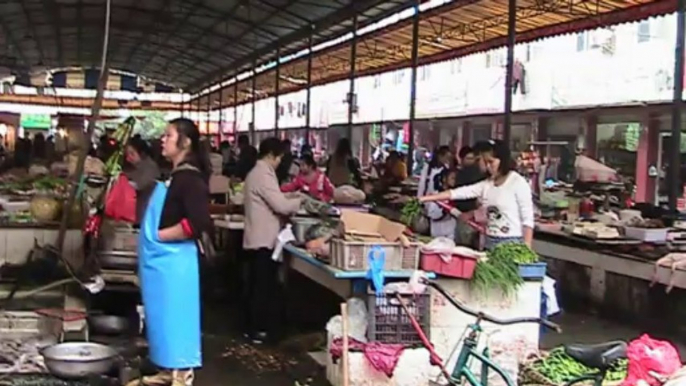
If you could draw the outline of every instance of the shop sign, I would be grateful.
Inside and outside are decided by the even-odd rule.
[[[26,129],[33,129],[50,130],[52,123],[52,117],[48,114],[22,114],[20,121],[20,126]]]

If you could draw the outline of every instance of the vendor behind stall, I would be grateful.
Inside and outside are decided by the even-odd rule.
[[[158,166],[151,156],[151,151],[149,145],[139,135],[131,139],[127,145],[126,150],[126,160],[130,166],[125,169],[125,174],[136,191],[136,219],[139,224],[141,221],[148,201],[155,187],[155,181],[160,178],[160,171]]]
[[[334,188],[327,176],[319,170],[315,161],[311,154],[305,154],[300,159],[300,172],[292,182],[285,184],[281,186],[281,191],[285,193],[301,191],[323,202],[330,202],[333,198]]]
[[[486,248],[491,249],[500,243],[509,242],[523,242],[531,246],[533,235],[534,222],[533,203],[531,189],[527,181],[520,175],[512,170],[513,162],[509,148],[503,141],[489,141],[481,148],[479,156],[483,159],[489,178],[478,183],[426,196],[419,198],[423,202],[472,199],[479,199],[486,210],[487,215],[486,234]]]
[[[358,160],[353,157],[350,141],[346,138],[342,138],[338,142],[336,149],[327,162],[326,169],[326,174],[330,179],[332,183],[335,187],[354,184],[357,188],[362,186],[362,180],[360,170],[360,166]]]
[[[381,183],[385,186],[393,186],[398,185],[408,178],[407,167],[399,152],[395,151],[391,151],[386,159],[383,174],[381,178]]]
[[[194,122],[184,118],[179,118],[170,122],[163,137],[163,155],[173,163],[173,169],[168,187],[158,182],[149,201],[141,228],[139,251],[139,270],[150,358],[163,372],[150,378],[144,377],[142,384],[170,384],[174,386],[192,386],[194,377],[193,369],[202,366],[200,310],[199,271],[199,254],[209,251],[207,240],[211,240],[212,222],[209,212],[209,194],[208,181],[211,172],[208,157],[200,143],[200,133]]]
[[[279,263],[273,260],[272,256],[281,227],[282,216],[288,216],[296,213],[300,207],[300,199],[289,199],[280,191],[275,170],[277,169],[284,153],[283,144],[276,138],[267,138],[260,144],[259,159],[246,178],[244,190],[245,194],[244,204],[245,222],[243,242],[249,274],[247,311],[248,319],[248,334],[255,344],[267,341],[274,341],[279,332],[280,318],[279,284],[278,279]]]

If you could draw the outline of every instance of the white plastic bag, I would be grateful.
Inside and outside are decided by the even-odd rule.
[[[368,322],[366,305],[362,299],[356,298],[352,298],[347,301],[348,307],[348,323],[349,337],[361,342],[366,342],[367,340],[366,335]],[[327,324],[326,329],[329,335],[335,338],[342,336],[342,319],[341,315],[335,315]]]
[[[455,244],[454,240],[444,237],[437,237],[430,242],[426,245],[421,247],[421,252],[426,253],[436,253],[440,255],[441,259],[448,263],[452,259],[452,255],[456,245]]]

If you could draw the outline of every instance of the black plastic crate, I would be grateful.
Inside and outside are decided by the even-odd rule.
[[[410,319],[393,292],[377,296],[374,292],[368,293],[367,305],[369,321],[367,331],[367,335],[370,342],[375,342],[410,345],[421,345],[422,341],[412,324]],[[423,294],[400,294],[410,312],[417,321],[428,338],[430,338],[430,294],[427,292]]]

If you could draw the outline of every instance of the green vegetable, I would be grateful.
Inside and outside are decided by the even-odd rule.
[[[531,264],[539,261],[538,255],[530,248],[526,244],[520,243],[504,243],[498,245],[488,253],[489,258],[500,258],[504,259],[507,258],[511,259],[518,264]]]
[[[519,274],[518,264],[506,256],[499,256],[497,255],[478,262],[473,276],[471,284],[478,294],[485,295],[494,290],[500,290],[504,296],[508,296],[514,294],[519,287],[523,284],[523,280]]]
[[[401,211],[401,222],[409,226],[415,219],[418,216],[422,213],[423,208],[419,200],[415,198],[410,199],[403,207]]]
[[[583,375],[596,373],[597,370],[589,368],[576,361],[565,353],[563,347],[559,347],[554,349],[543,359],[536,362],[532,365],[532,369],[536,371],[555,384],[563,384]],[[626,378],[628,362],[625,358],[613,364],[606,375],[605,381],[610,382],[620,381]]]

